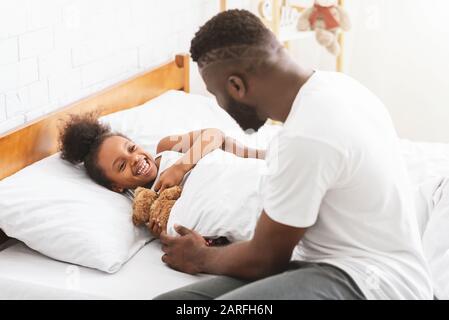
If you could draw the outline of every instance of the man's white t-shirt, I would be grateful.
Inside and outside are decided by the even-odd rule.
[[[305,235],[295,248],[292,259],[328,263],[338,267],[350,275],[368,299],[432,299],[433,295],[428,267],[424,257],[414,210],[414,205],[411,188],[405,165],[400,154],[399,141],[389,114],[380,100],[363,86],[351,78],[339,73],[316,71],[301,89],[294,102],[290,113],[279,136],[272,141],[268,150],[267,159],[269,172],[264,178],[262,186],[263,205],[266,213],[273,221],[300,228],[307,228]]]

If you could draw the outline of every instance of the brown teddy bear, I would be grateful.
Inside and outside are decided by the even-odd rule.
[[[182,190],[180,186],[174,186],[166,189],[159,194],[150,189],[139,187],[135,190],[135,195],[133,203],[133,213],[132,220],[135,226],[140,226],[144,224],[148,226],[148,223],[153,219],[158,220],[161,225],[162,230],[166,230],[167,223],[170,215],[170,212],[177,199],[180,197]]]

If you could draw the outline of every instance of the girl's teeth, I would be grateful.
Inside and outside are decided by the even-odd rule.
[[[146,161],[145,159],[144,162],[140,167],[137,172],[138,175],[142,175],[142,174],[147,172],[150,166],[149,165]]]

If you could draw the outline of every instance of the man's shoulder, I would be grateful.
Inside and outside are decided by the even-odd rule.
[[[310,98],[318,99],[318,101],[326,101],[329,97],[333,97],[330,99],[335,99],[335,96],[344,95],[346,99],[351,98],[345,93],[349,90],[359,89],[365,87],[360,82],[348,75],[340,72],[328,71],[319,71],[318,69],[300,91],[300,94],[305,97]]]
[[[273,148],[278,148],[287,152],[292,153],[298,152],[302,153],[304,152],[303,148],[306,148],[309,153],[326,151],[327,152],[337,153],[341,155],[346,154],[344,147],[335,140],[324,135],[314,135],[289,128],[284,128],[276,137],[271,140],[270,147]]]

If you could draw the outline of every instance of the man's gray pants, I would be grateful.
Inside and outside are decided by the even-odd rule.
[[[290,262],[288,270],[282,273],[252,282],[246,281],[224,276],[219,276],[201,281],[169,292],[156,297],[155,300],[209,300],[213,299],[224,300],[357,300],[366,299],[357,285],[350,276],[340,269],[332,265],[321,263],[314,263],[299,261]]]

